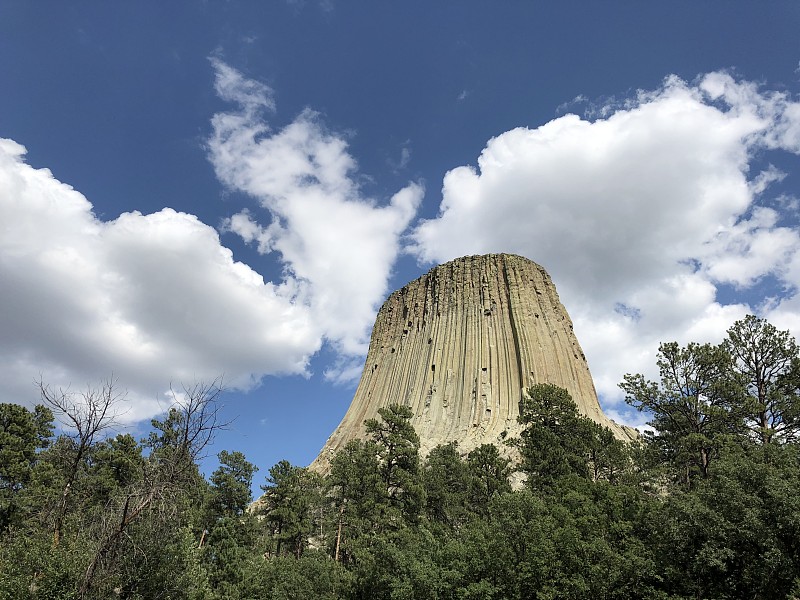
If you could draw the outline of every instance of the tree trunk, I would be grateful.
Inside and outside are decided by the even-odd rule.
[[[68,501],[72,485],[77,478],[77,474],[87,446],[82,440],[76,451],[76,455],[72,462],[65,486],[62,492],[61,500],[55,520],[53,531],[53,548],[57,548],[60,542],[64,521],[68,507]]]
[[[703,448],[702,447],[701,451],[701,467],[703,478],[708,478],[709,454],[707,449]]]
[[[344,503],[340,510],[339,514],[337,536],[335,550],[335,562],[339,562],[340,547],[343,527]]]
[[[122,510],[122,515],[118,525],[106,538],[101,544],[87,568],[82,584],[78,591],[79,598],[85,598],[91,588],[97,568],[103,558],[109,554],[114,548],[129,525],[149,506],[153,499],[153,494],[151,493],[143,499],[133,510],[129,512],[131,496],[127,497]]]

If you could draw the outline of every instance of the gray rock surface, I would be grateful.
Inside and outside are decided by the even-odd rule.
[[[413,408],[413,425],[420,437],[423,456],[438,444],[456,440],[462,453],[485,443],[499,443],[518,434],[518,404],[524,389],[535,383],[552,383],[568,389],[583,414],[610,428],[620,439],[633,439],[635,431],[612,422],[602,413],[585,357],[574,334],[572,323],[547,272],[535,262],[516,255],[496,254],[460,258],[437,267],[389,296],[377,315],[362,376],[349,410],[310,468],[326,473],[332,455],[352,439],[364,437],[364,420],[376,417],[378,409],[392,403],[402,403]]]

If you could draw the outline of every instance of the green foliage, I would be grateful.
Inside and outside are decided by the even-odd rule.
[[[101,506],[108,503],[120,490],[129,488],[142,479],[147,462],[142,453],[142,449],[138,442],[129,434],[122,434],[97,444],[91,451],[86,471],[77,483],[83,502],[92,505]]]
[[[129,529],[129,539],[118,546],[117,552],[120,556],[114,562],[114,570],[102,572],[96,579],[87,597],[94,598],[113,598],[118,590],[126,597],[142,600],[161,597],[188,600],[207,597],[207,582],[205,572],[201,566],[195,536],[191,528],[176,520],[166,522],[155,513],[150,512]]]
[[[211,474],[210,506],[213,514],[219,517],[224,516],[239,516],[243,515],[252,499],[251,487],[253,475],[259,469],[247,461],[243,453],[239,452],[230,452],[223,450],[217,455],[221,466]]]
[[[155,433],[143,444],[128,435],[106,437],[114,422],[114,403],[123,397],[115,391],[111,382],[77,395],[40,384],[43,401],[57,413],[60,421],[70,427],[53,442],[48,439],[53,415],[43,409],[36,412],[27,439],[29,471],[13,485],[13,503],[24,508],[24,515],[4,533],[0,532],[0,580],[13,597],[104,598],[119,596],[130,598],[202,598],[207,591],[205,575],[198,556],[195,526],[206,487],[195,461],[215,429],[213,401],[217,387],[198,386],[177,399],[166,420],[154,422]],[[16,411],[17,421],[26,416]]]
[[[419,465],[419,438],[410,422],[413,414],[409,407],[397,404],[393,404],[377,410],[382,420],[370,419],[365,422],[365,428],[377,447],[381,474],[389,504],[393,508],[398,510],[402,518],[409,521],[416,521],[424,505],[424,490],[418,479]],[[394,515],[388,515],[390,520],[395,519]]]
[[[467,472],[469,479],[468,503],[472,511],[484,517],[488,517],[490,501],[497,495],[512,491],[508,480],[512,470],[510,459],[503,457],[497,447],[491,444],[484,444],[470,451],[467,457]]]
[[[293,466],[287,461],[281,461],[270,469],[267,484],[261,487],[265,493],[261,500],[263,514],[270,525],[274,546],[269,552],[277,556],[287,553],[299,558],[308,545],[308,541],[314,530],[315,513],[321,505],[321,494],[322,482],[319,476],[305,468]]]
[[[0,533],[14,522],[19,509],[18,493],[30,482],[39,451],[47,446],[53,430],[53,413],[47,408],[40,405],[35,407],[33,412],[21,406],[13,404],[0,404]]]
[[[674,467],[674,477],[688,485],[696,477],[708,477],[711,465],[727,435],[741,432],[741,391],[731,369],[731,358],[724,346],[689,344],[683,349],[673,342],[660,345],[657,364],[660,372],[660,383],[648,381],[641,375],[626,375],[620,386],[626,393],[626,402],[653,415],[649,424],[658,431],[658,436],[650,439],[651,444],[658,447],[663,460]]]
[[[471,490],[469,473],[466,463],[461,459],[456,441],[447,444],[438,446],[431,450],[426,460],[421,474],[426,498],[425,513],[429,521],[450,527],[457,527],[468,518],[468,511],[467,506]]]
[[[530,484],[546,486],[560,477],[572,474],[580,474],[588,476],[579,437],[570,435],[570,431],[575,431],[577,423],[577,410],[574,402],[566,390],[550,384],[534,386],[527,391],[527,396],[521,400],[518,421],[525,427],[521,434],[518,445],[522,458],[521,468],[528,474]]]
[[[278,556],[265,560],[259,556],[251,558],[246,566],[247,576],[244,580],[237,596],[223,596],[227,598],[240,598],[272,600],[293,600],[301,598],[312,598],[322,600],[336,600],[349,597],[346,592],[349,588],[350,574],[340,565],[325,555],[315,551],[307,551],[299,559],[285,556]]]
[[[336,561],[350,562],[352,541],[376,530],[387,510],[387,501],[378,458],[378,449],[374,443],[354,440],[347,444],[334,458],[331,465],[331,472],[327,480],[328,494],[332,502],[335,518],[331,544],[331,553]]]
[[[502,456],[497,447],[491,444],[484,444],[470,451],[465,460],[461,459],[456,441],[434,448],[426,458],[422,472],[422,479],[425,490],[426,504],[425,514],[430,523],[443,525],[452,529],[457,529],[476,516],[487,518],[490,502],[494,496],[511,491],[509,480],[511,472],[511,460]]]
[[[248,563],[257,553],[260,525],[256,516],[250,513],[246,513],[240,516],[225,516],[218,519],[214,524],[203,546],[201,556],[210,587],[214,592],[214,597],[225,598],[238,598],[237,591],[243,586],[250,574],[247,567]]]
[[[728,335],[723,345],[732,358],[732,366],[746,394],[745,415],[744,423],[752,433],[755,439],[762,443],[781,443],[794,440],[800,431],[800,399],[797,394],[800,389],[800,349],[788,331],[780,331],[765,320],[749,315],[744,319],[736,322],[728,331]]]
[[[653,509],[653,501],[636,488],[604,481],[590,482],[577,478],[571,485],[561,481],[557,494],[551,499],[551,513],[567,532],[556,532],[556,539],[570,550],[561,556],[563,574],[559,589],[574,589],[567,597],[593,597],[626,598],[648,595],[657,579],[655,563],[652,552],[642,537],[645,531],[644,522]]]
[[[463,534],[459,560],[465,564],[460,570],[463,575],[457,586],[474,597],[499,598],[625,598],[646,596],[653,565],[645,546],[635,535],[645,499],[635,491],[622,489],[605,483],[593,483],[582,477],[573,476],[561,481],[556,494],[543,496],[527,491],[498,495],[491,503],[489,521],[473,522]]]
[[[652,538],[663,572],[665,590],[688,597],[739,598],[789,598],[800,569],[800,501],[796,492],[800,485],[797,448],[729,448],[724,449],[712,477],[699,483],[691,492],[675,492],[665,499],[656,520]]]
[[[733,325],[723,346],[662,344],[659,354],[659,382],[628,374],[622,385],[631,404],[649,413],[655,432],[628,446],[580,413],[566,390],[550,385],[532,386],[520,403],[519,465],[513,465],[495,445],[483,445],[463,456],[455,442],[434,448],[422,462],[409,408],[391,404],[366,424],[368,439],[350,442],[333,458],[327,478],[282,461],[271,467],[258,508],[248,507],[254,466],[240,453],[223,451],[208,483],[202,479],[196,462],[215,427],[213,400],[217,386],[190,388],[141,443],[129,435],[99,436],[105,422],[97,413],[70,433],[51,440],[52,414],[0,404],[0,498],[4,519],[0,533],[0,599],[136,599],[237,600],[265,598],[489,600],[623,598],[796,598],[800,592],[800,462],[796,422],[800,369],[795,340],[753,316]],[[86,417],[69,399],[42,386],[66,420]],[[525,489],[513,491],[508,481],[512,470],[528,474]],[[109,395],[93,397],[99,410]]]
[[[521,469],[528,474],[529,485],[540,488],[548,488],[561,478],[573,475],[594,480],[613,480],[628,463],[627,454],[621,442],[608,430],[579,414],[576,404],[566,390],[551,384],[537,384],[528,389],[520,404],[519,423],[525,426],[516,444],[522,457]]]
[[[81,574],[81,569],[89,560],[87,550],[80,540],[68,537],[58,548],[53,548],[51,532],[45,528],[35,529],[27,528],[7,531],[0,541],[0,600],[17,600],[27,598],[39,600],[69,600],[77,598],[76,583]]]
[[[349,597],[361,599],[388,600],[413,600],[417,598],[439,598],[443,596],[444,588],[442,562],[437,541],[424,527],[394,530],[368,540],[361,539],[354,545],[353,578],[351,591]]]

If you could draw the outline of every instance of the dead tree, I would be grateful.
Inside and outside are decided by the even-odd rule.
[[[114,429],[118,424],[119,406],[127,394],[116,389],[116,380],[112,377],[96,388],[89,387],[83,392],[78,393],[60,388],[54,389],[40,380],[36,382],[42,400],[53,412],[56,418],[70,433],[65,434],[72,442],[72,454],[67,463],[64,483],[53,521],[53,546],[58,547],[61,538],[64,521],[69,508],[70,495],[83,462],[94,445],[103,437],[105,432]]]
[[[112,556],[131,525],[147,512],[161,505],[167,506],[190,485],[196,470],[196,461],[202,458],[216,431],[224,428],[229,424],[218,421],[220,406],[216,403],[223,390],[221,377],[210,383],[197,383],[190,387],[184,386],[179,391],[171,389],[172,405],[163,421],[153,421],[154,430],[147,442],[150,452],[142,479],[128,487],[111,509],[113,513],[108,520],[106,529],[88,566],[78,592],[80,598],[88,597],[100,566]]]

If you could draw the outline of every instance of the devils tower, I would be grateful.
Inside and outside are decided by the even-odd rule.
[[[362,376],[349,409],[311,467],[325,472],[332,456],[351,439],[364,437],[364,420],[377,417],[377,410],[395,402],[412,407],[412,423],[420,437],[422,455],[439,444],[457,440],[462,451],[468,451],[484,443],[497,443],[520,432],[517,419],[522,391],[535,383],[552,383],[568,390],[584,415],[609,428],[621,439],[631,439],[631,432],[606,418],[601,410],[586,359],[574,334],[572,323],[546,270],[532,261],[517,255],[495,254],[460,258],[441,265],[389,296],[377,315]]]

